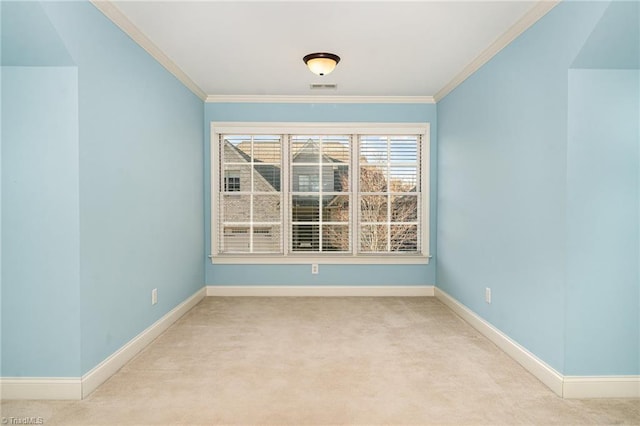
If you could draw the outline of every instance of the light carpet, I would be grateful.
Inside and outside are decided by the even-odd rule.
[[[2,417],[42,417],[45,425],[169,425],[263,424],[294,425],[375,424],[532,425],[640,424],[640,401],[628,399],[584,400],[564,400],[560,398],[435,298],[364,297],[262,298],[207,297],[178,321],[109,380],[83,401],[3,401]]]

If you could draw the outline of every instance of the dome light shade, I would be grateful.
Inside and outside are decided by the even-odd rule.
[[[320,76],[326,75],[332,72],[340,61],[340,57],[331,53],[319,52],[306,55],[303,59],[310,71]]]

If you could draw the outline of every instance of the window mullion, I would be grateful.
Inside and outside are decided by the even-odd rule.
[[[429,201],[430,197],[429,193],[430,189],[429,178],[430,169],[429,167],[430,149],[428,136],[423,137],[421,134],[418,138],[419,142],[420,167],[419,180],[420,178],[419,195],[419,201],[421,209],[419,219],[420,227],[420,234],[421,242],[420,253],[428,256],[430,255],[429,250]]]
[[[350,189],[351,193],[349,203],[351,210],[351,221],[350,225],[351,229],[351,248],[353,256],[357,256],[360,250],[359,242],[360,234],[359,212],[360,206],[360,183],[359,179],[360,172],[359,135],[351,135],[351,142],[352,147],[351,152],[351,170]]]
[[[387,214],[386,220],[387,236],[387,252],[391,252],[391,217],[392,209],[391,202],[392,204],[391,193],[391,138],[387,136],[387,173],[386,182]]]
[[[319,144],[319,151],[318,166],[319,170],[318,181],[318,195],[319,199],[318,210],[318,252],[322,253],[323,249],[322,242],[323,220],[323,168],[324,146],[324,137],[320,135]]]
[[[219,134],[215,151],[217,152],[216,158],[218,165],[218,173],[214,174],[215,178],[212,186],[215,190],[216,197],[215,198],[216,201],[215,208],[212,204],[212,215],[215,209],[217,214],[214,219],[214,223],[216,224],[216,240],[215,247],[212,247],[214,252],[211,254],[217,254],[222,251],[224,224],[222,223],[224,216],[224,198],[223,193],[221,190],[222,175],[224,172],[223,136]],[[214,198],[212,191],[212,199]]]
[[[255,195],[254,178],[254,136],[251,136],[250,143],[250,156],[249,167],[250,165],[249,174],[250,179],[249,198],[249,227],[248,231],[249,247],[249,253],[254,253],[253,239],[254,217],[254,199]]]
[[[290,170],[292,166],[292,160],[290,157],[290,149],[289,145],[291,140],[290,135],[282,135],[281,168],[280,166],[282,182],[280,186],[281,190],[281,221],[282,249],[285,256],[289,254],[290,246],[290,238],[291,216],[290,199],[291,195],[290,178]]]

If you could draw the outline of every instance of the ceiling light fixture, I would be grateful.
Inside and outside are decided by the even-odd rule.
[[[323,76],[332,72],[340,60],[339,56],[331,53],[319,52],[318,53],[314,53],[304,56],[303,60],[307,66],[310,70],[312,72],[320,76]]]

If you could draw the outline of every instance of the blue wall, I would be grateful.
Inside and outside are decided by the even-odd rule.
[[[2,141],[3,206],[2,217],[2,264],[2,375],[23,376],[47,376],[51,365],[55,365],[59,376],[78,376],[80,371],[80,298],[79,261],[80,249],[79,226],[77,69],[73,67],[6,67],[2,74]]]
[[[435,259],[436,249],[435,227],[436,221],[435,203],[437,143],[436,106],[432,104],[331,104],[327,103],[311,104],[257,103],[207,103],[205,107],[205,179],[206,189],[205,208],[207,248],[211,247],[210,230],[211,211],[210,176],[210,125],[211,121],[224,122],[396,122],[431,123],[431,161],[430,250]],[[206,265],[206,284],[211,285],[435,285],[435,263],[432,258],[430,265],[321,265],[319,275],[311,275],[310,265],[216,265],[207,260]]]
[[[596,77],[606,79],[603,90],[591,91],[598,83],[588,75],[571,71],[573,64],[593,68],[633,66],[637,49],[638,4],[633,2],[563,2],[438,104],[439,131],[438,242],[437,285],[564,375],[640,374],[638,355],[638,105],[637,70],[624,74],[604,74]],[[492,304],[484,303],[484,287],[492,287]],[[613,47],[633,55],[601,55]]]
[[[638,22],[640,10],[637,2],[563,2],[438,104],[287,104],[203,103],[87,2],[0,2],[2,25],[2,146],[1,376],[81,376],[205,284],[216,285],[418,285],[435,283],[564,375],[640,374],[639,226],[640,134]],[[435,258],[430,265],[321,265],[320,274],[311,276],[308,265],[212,265],[206,258],[210,245],[210,121],[261,122],[429,122],[431,126],[431,251]],[[159,305],[150,306],[150,289],[159,288]],[[493,289],[493,304],[484,303],[484,287]],[[436,210],[438,250],[436,255]]]
[[[640,73],[636,70],[590,70],[571,70],[569,74],[569,119],[567,181],[567,235],[566,374],[578,375],[585,371],[595,374],[610,375],[639,374],[640,364],[639,270],[640,241],[639,236],[639,143],[640,139],[639,116]]]
[[[3,128],[3,166],[11,161],[11,168],[3,168],[3,212],[13,212],[12,235],[3,235],[2,303],[3,313],[2,376],[77,376],[84,374],[204,285],[203,152],[203,103],[88,2],[2,2],[3,75],[18,80],[29,77],[32,83],[13,86],[2,92],[3,122],[16,119],[8,139]],[[56,101],[33,98],[33,90],[43,85],[54,89],[67,82],[41,66],[71,63],[75,79],[66,97]],[[20,362],[26,345],[57,341],[61,345],[70,340],[64,362],[42,353],[41,359]],[[18,177],[30,177],[20,185],[31,192],[19,205],[6,206],[17,197],[4,190]],[[50,119],[75,111],[75,119],[48,138]],[[32,315],[19,307],[32,306],[35,298],[57,313],[49,316],[47,310]],[[159,303],[153,307],[150,302],[151,290],[158,287]],[[76,231],[58,237],[61,223]],[[21,256],[9,267],[8,252]],[[65,104],[69,97],[78,105],[76,110]],[[34,72],[25,72],[15,65],[29,65]],[[66,133],[76,134],[75,150]],[[54,154],[43,160],[44,148],[49,148]],[[64,270],[51,273],[52,261]],[[28,237],[28,247],[17,244]],[[45,165],[50,173],[41,179]],[[52,197],[59,201],[53,207],[49,202]],[[21,104],[21,110],[6,107]]]

